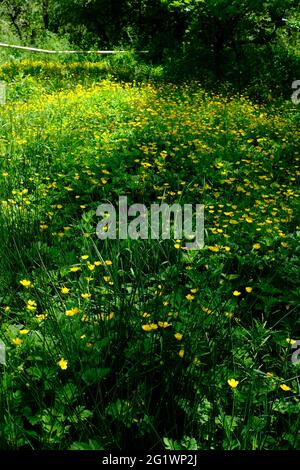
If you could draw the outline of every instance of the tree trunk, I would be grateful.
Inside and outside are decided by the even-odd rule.
[[[49,1],[47,0],[43,0],[42,9],[43,21],[44,25],[44,29],[47,30],[49,29],[49,11],[48,9],[49,5]]]
[[[11,13],[9,13],[9,17],[18,35],[20,40],[22,40],[22,34],[20,29],[17,23],[17,20],[18,16]]]

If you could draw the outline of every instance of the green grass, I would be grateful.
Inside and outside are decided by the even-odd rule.
[[[0,108],[0,204],[0,274],[1,338],[6,346],[7,360],[0,370],[0,448],[67,449],[87,448],[120,449],[132,448],[221,449],[299,449],[299,365],[291,363],[291,342],[299,337],[299,133],[296,108],[289,102],[256,105],[246,97],[209,95],[197,82],[182,85],[124,82],[108,79],[100,80],[92,65],[87,70],[66,64],[49,64],[26,61],[4,65],[0,72],[8,85],[8,103]],[[129,203],[205,203],[205,248],[188,253],[174,240],[99,240],[96,235],[98,204],[108,201],[117,204],[120,195],[128,196]]]

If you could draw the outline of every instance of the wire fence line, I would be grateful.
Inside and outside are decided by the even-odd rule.
[[[20,50],[40,53],[53,54],[96,54],[101,55],[114,54],[125,53],[129,52],[125,50],[115,51],[103,50],[89,51],[85,51],[73,50],[75,51],[65,50],[60,51],[54,50],[42,49],[31,47],[15,45],[12,45],[4,43],[0,43],[0,47],[7,48],[17,49]],[[150,51],[135,51],[133,52],[144,54],[146,54]]]

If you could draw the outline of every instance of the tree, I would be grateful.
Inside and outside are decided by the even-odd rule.
[[[231,49],[235,55],[238,66],[241,59],[243,45],[267,45],[274,41],[279,30],[288,27],[284,19],[294,13],[298,3],[296,0],[177,0],[171,1],[161,0],[162,4],[173,10],[178,10],[184,13],[187,25],[184,43],[187,48],[192,45],[201,50],[201,46],[212,53],[216,75],[220,77],[222,73],[222,54],[225,49]]]

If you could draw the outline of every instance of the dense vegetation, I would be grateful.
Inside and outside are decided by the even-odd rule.
[[[292,82],[300,77],[296,46],[299,24],[295,1],[145,1],[17,0],[0,2],[4,21],[2,41],[53,48],[104,48],[149,49],[149,55],[142,58],[130,52],[104,60],[91,56],[58,56],[51,60],[16,51],[1,52],[0,78],[7,86],[6,104],[0,107],[0,311],[0,338],[5,346],[6,362],[0,365],[0,449],[62,449],[300,449],[299,363],[290,361],[300,330],[299,185],[300,169],[299,136],[299,109],[290,99]],[[98,204],[109,201],[117,206],[120,194],[127,196],[130,203],[205,204],[205,247],[198,251],[186,251],[183,240],[99,240],[96,234]]]
[[[172,81],[195,78],[211,86],[226,82],[228,86],[240,92],[247,86],[255,98],[282,95],[286,97],[289,93],[291,81],[299,79],[300,73],[298,44],[299,39],[300,21],[297,0],[88,0],[1,0],[0,7],[2,22],[2,40],[6,43],[8,38],[21,43],[62,49],[72,47],[83,49],[110,49],[115,48],[141,50],[150,50],[146,60],[156,64],[164,64],[165,72]]]

